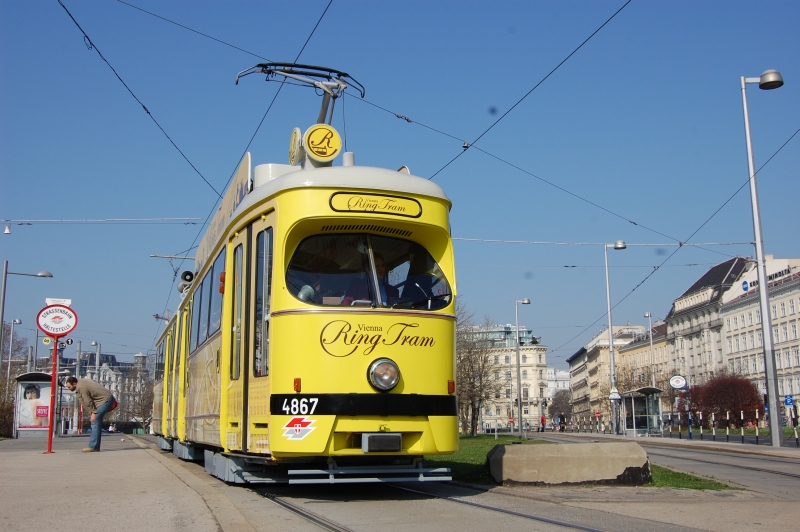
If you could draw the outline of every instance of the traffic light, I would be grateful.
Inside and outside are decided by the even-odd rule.
[[[768,394],[764,394],[763,397],[763,401],[765,406],[767,406],[769,405],[769,401],[768,398],[769,398]]]

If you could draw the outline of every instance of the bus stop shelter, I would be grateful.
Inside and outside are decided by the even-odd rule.
[[[623,418],[625,422],[625,435],[635,437],[640,436],[661,435],[663,430],[661,414],[661,398],[662,390],[654,387],[643,387],[638,389],[625,392],[620,394],[622,398]]]

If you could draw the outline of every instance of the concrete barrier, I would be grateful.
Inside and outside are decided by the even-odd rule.
[[[611,484],[641,485],[652,481],[648,458],[641,446],[633,442],[609,442],[554,445],[497,445],[488,453],[487,459],[491,476],[495,483],[508,485],[519,484],[549,485],[594,483]]]

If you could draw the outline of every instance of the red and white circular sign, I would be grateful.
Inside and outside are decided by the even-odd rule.
[[[66,336],[76,328],[78,321],[78,315],[71,309],[63,305],[49,305],[40,311],[37,318],[37,326],[48,336],[56,338]]]

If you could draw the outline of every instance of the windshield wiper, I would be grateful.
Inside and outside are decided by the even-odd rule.
[[[403,301],[393,304],[391,308],[404,308],[399,305],[408,305],[408,307],[413,307],[416,305],[426,302],[430,302],[434,300],[447,298],[452,294],[441,294],[439,295],[434,295],[427,297],[411,302],[407,301]]]

